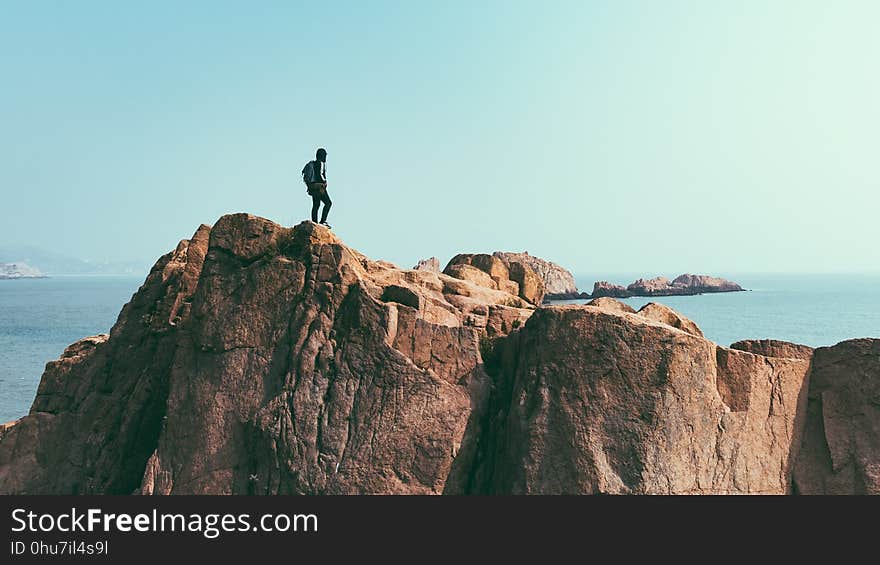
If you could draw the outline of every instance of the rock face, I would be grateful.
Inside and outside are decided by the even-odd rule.
[[[695,293],[726,292],[735,292],[745,290],[738,284],[721,278],[702,275],[682,274],[673,280],[671,286],[675,289],[683,288],[688,289]]]
[[[604,297],[615,298],[626,298],[632,295],[622,286],[610,283],[606,281],[598,281],[594,283],[592,295],[593,298],[600,298]]]
[[[683,274],[670,281],[665,277],[657,277],[650,279],[638,279],[625,288],[605,281],[597,281],[594,285],[592,297],[609,297],[618,298],[664,296],[694,295],[708,293],[744,291],[740,285],[724,279],[702,275]]]
[[[763,340],[744,340],[733,343],[729,348],[745,351],[759,355],[810,360],[814,351],[811,347],[778,340],[767,339]]]
[[[832,347],[822,347],[815,350],[812,360],[806,427],[794,470],[794,484],[796,492],[803,494],[880,494],[880,339],[859,339],[842,342]]]
[[[624,313],[630,313],[634,314],[637,312],[631,307],[624,303],[609,297],[600,297],[594,299],[587,303],[587,306],[593,306],[608,311]]]
[[[440,273],[440,264],[439,260],[435,257],[429,257],[431,258],[419,260],[418,264],[412,268],[415,270],[423,270],[436,273]]]
[[[468,280],[482,286],[503,291],[521,298],[534,305],[541,305],[545,294],[545,290],[541,278],[526,264],[514,261],[505,262],[499,256],[484,254],[459,254],[452,258],[444,270],[444,274],[464,280]],[[473,271],[481,271],[481,275]]]
[[[512,263],[520,263],[531,268],[542,281],[546,292],[547,298],[553,300],[578,298],[582,297],[577,288],[574,277],[571,272],[552,262],[531,255],[527,252],[519,253],[496,251],[493,255],[501,259],[509,268]]]
[[[486,362],[497,382],[471,482],[465,492],[532,494],[584,493],[789,493],[794,444],[798,443],[806,397],[807,361],[764,357],[719,347],[705,339],[634,314],[613,312],[594,307],[559,306],[538,309],[521,330],[500,342]]]
[[[30,413],[4,432],[0,444],[0,493],[440,493],[457,454],[470,450],[468,426],[474,406],[480,406],[487,386],[480,353],[480,338],[518,327],[533,310],[508,305],[512,295],[426,271],[402,271],[370,260],[339,242],[328,229],[306,222],[291,230],[250,215],[223,216],[212,229],[205,225],[155,265],[144,284],[123,309],[110,335],[80,341],[47,367]]]
[[[366,257],[341,243],[329,230],[308,221],[290,229],[248,214],[224,215],[213,227],[203,226],[158,261],[108,334],[78,340],[47,366],[29,415],[0,427],[0,493],[112,494],[767,493],[877,493],[880,489],[880,340],[856,340],[817,350],[771,341],[740,342],[740,350],[720,347],[702,337],[697,325],[662,305],[650,304],[638,311],[606,297],[587,305],[537,308],[518,295],[532,284],[528,266],[490,256],[472,256],[446,267],[458,277],[424,270],[404,270]]]
[[[683,274],[670,281],[664,277],[658,277],[651,279],[639,279],[627,287],[632,296],[658,296],[691,295],[704,293],[744,291],[741,285],[719,278],[702,275]]]
[[[0,263],[0,280],[7,279],[41,278],[47,277],[37,269],[26,264],[26,263],[17,262],[15,263]]]
[[[638,311],[639,315],[645,318],[659,322],[681,330],[698,337],[703,337],[703,333],[694,322],[665,305],[651,302],[645,305]]]

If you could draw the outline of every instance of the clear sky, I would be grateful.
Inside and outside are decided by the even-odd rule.
[[[879,269],[880,103],[880,3],[873,1],[575,1],[211,2],[4,2],[0,7],[0,243],[31,244],[93,260],[152,260],[224,213],[247,211],[290,225],[307,218],[310,204],[298,174],[317,146],[327,147],[333,229],[349,244],[372,257],[412,266],[419,257],[436,255],[443,261],[460,251],[524,250],[559,262],[576,272],[698,273],[872,271]]]

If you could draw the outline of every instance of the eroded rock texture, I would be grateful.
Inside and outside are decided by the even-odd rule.
[[[802,494],[880,494],[880,339],[857,339],[843,342],[831,347],[816,348],[812,360],[811,381],[804,439],[799,451],[794,472],[795,490]]]
[[[481,404],[487,384],[479,349],[481,335],[506,333],[521,324],[532,311],[512,295],[428,271],[403,271],[368,259],[340,243],[327,229],[307,222],[291,230],[257,217],[241,214],[222,217],[213,228],[202,226],[191,239],[158,261],[142,287],[123,310],[109,337],[88,338],[71,346],[59,360],[49,364],[30,414],[2,432],[0,443],[0,493],[441,493],[457,451],[468,449],[466,431],[473,407]]]
[[[308,222],[290,229],[248,214],[224,215],[213,227],[203,226],[158,261],[108,334],[76,341],[47,366],[29,415],[0,427],[0,493],[217,494],[500,493],[878,493],[880,451],[880,340],[854,340],[818,350],[769,340],[741,342],[729,350],[705,339],[696,324],[665,306],[650,304],[638,311],[607,297],[579,306],[535,308],[545,290],[529,266],[488,255],[459,256],[441,273],[373,261],[341,243],[329,230]]]
[[[488,362],[498,384],[471,480],[465,492],[558,494],[563,493],[789,493],[794,444],[798,443],[806,397],[807,361],[765,357],[719,347],[703,338],[636,314],[606,308],[559,306],[539,309],[518,333],[499,343]]]

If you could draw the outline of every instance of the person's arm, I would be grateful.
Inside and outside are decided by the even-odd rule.
[[[322,162],[319,162],[320,166],[319,169],[321,182],[326,186],[327,182],[326,175],[326,163]]]

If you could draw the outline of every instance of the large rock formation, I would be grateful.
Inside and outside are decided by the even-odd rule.
[[[474,406],[481,406],[487,381],[481,362],[480,338],[519,327],[532,311],[510,294],[426,271],[403,271],[370,260],[342,244],[326,229],[308,222],[290,230],[260,218],[242,214],[222,217],[212,229],[205,225],[155,265],[144,284],[123,309],[109,337],[90,338],[71,346],[61,359],[48,365],[30,414],[5,431],[0,442],[0,493],[441,493],[457,453],[470,449],[466,433]]]
[[[560,306],[538,309],[522,330],[499,342],[487,362],[496,384],[470,484],[462,492],[518,493],[789,493],[795,445],[799,442],[806,399],[807,361],[764,357],[719,347],[700,337],[626,311],[595,307]]]
[[[529,267],[542,280],[546,293],[546,298],[552,300],[583,298],[576,286],[575,279],[571,272],[557,264],[531,255],[527,252],[517,253],[496,251],[493,255],[501,259],[509,267],[514,263],[520,263]]]
[[[542,279],[526,264],[514,261],[505,262],[501,258],[494,255],[482,254],[459,254],[452,258],[444,270],[444,274],[473,282],[479,285],[503,291],[523,299],[534,305],[541,305],[545,294],[545,290]]]
[[[796,492],[803,494],[880,494],[880,339],[857,339],[840,343],[832,347],[822,347],[815,350],[812,359],[808,408],[806,415],[806,427],[794,470],[794,484]]]
[[[633,296],[662,296],[691,295],[704,293],[727,292],[732,292],[745,290],[739,285],[721,278],[699,275],[683,274],[670,281],[664,277],[658,277],[651,279],[639,279],[627,287],[627,291]]]
[[[626,288],[620,285],[613,284],[607,281],[598,281],[593,284],[592,298],[601,298],[605,297],[612,298],[626,298],[632,295],[628,292]]]
[[[662,305],[648,305],[638,312],[609,298],[585,305],[536,309],[518,294],[532,283],[498,258],[486,255],[451,264],[458,277],[372,261],[340,242],[329,230],[308,222],[289,229],[257,217],[241,214],[222,217],[214,227],[203,226],[158,261],[108,334],[79,340],[47,366],[29,415],[0,427],[0,493],[252,493],[256,494],[389,493],[878,493],[880,340],[857,340],[814,351],[779,342],[741,342],[741,350],[720,347],[702,337],[694,323]]]
[[[671,286],[674,289],[687,289],[696,294],[702,293],[723,292],[736,292],[745,290],[740,285],[722,278],[703,275],[681,274],[672,281]]]

